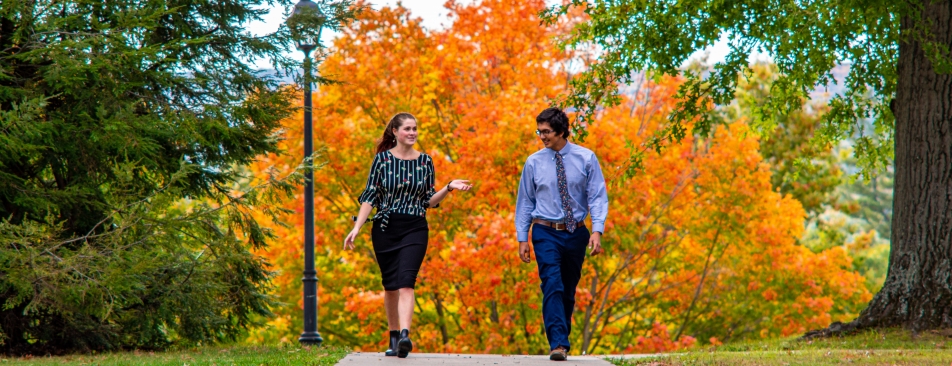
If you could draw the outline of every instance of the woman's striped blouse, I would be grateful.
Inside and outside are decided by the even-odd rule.
[[[380,220],[382,228],[386,227],[390,213],[398,213],[425,217],[426,211],[429,207],[429,201],[436,192],[435,187],[435,171],[431,157],[422,152],[418,158],[411,160],[398,159],[389,150],[375,155],[365,189],[358,199],[360,203],[369,203],[378,209],[372,220]]]

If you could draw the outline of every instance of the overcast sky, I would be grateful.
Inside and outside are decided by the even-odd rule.
[[[447,9],[443,7],[443,0],[403,0],[402,4],[414,15],[422,18],[424,27],[432,29],[440,28],[443,23],[448,23],[447,14]],[[265,18],[265,22],[255,22],[248,29],[257,35],[274,32],[285,20],[282,7],[276,5]],[[369,3],[373,9],[379,9],[385,6],[396,6],[397,0],[371,0]],[[461,4],[468,4],[474,2],[471,0],[456,0]]]
[[[447,16],[448,10],[443,7],[444,0],[402,0],[402,5],[408,9],[411,14],[422,18],[422,24],[425,28],[432,29],[445,28],[450,22]],[[262,22],[255,22],[249,26],[249,30],[257,35],[267,34],[275,31],[284,21],[283,8],[275,6]],[[724,60],[728,50],[726,45],[726,41],[723,37],[720,42],[705,50],[697,52],[693,57],[699,57],[705,52],[709,52],[708,61],[712,63]],[[372,9],[379,9],[385,6],[395,6],[398,0],[369,0]],[[456,0],[460,4],[470,4],[475,0]],[[267,68],[271,65],[263,61],[257,65],[261,68]],[[335,34],[323,33],[328,37],[335,37]],[[556,1],[548,0],[547,2],[553,3]],[[324,38],[325,42],[330,38]]]

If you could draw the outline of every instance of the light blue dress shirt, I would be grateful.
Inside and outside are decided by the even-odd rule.
[[[568,142],[560,151],[545,148],[533,154],[526,160],[519,187],[516,208],[515,222],[518,242],[528,241],[528,233],[532,219],[536,218],[554,222],[564,223],[566,215],[563,211],[559,191],[555,157],[556,153],[562,154],[570,200],[570,207],[577,222],[583,222],[590,212],[592,216],[592,231],[603,233],[608,209],[608,199],[605,181],[596,156],[591,150]]]

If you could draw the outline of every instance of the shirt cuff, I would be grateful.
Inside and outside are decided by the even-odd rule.
[[[592,232],[599,232],[603,234],[604,234],[605,224],[603,223],[594,223],[593,221],[592,226]]]
[[[524,232],[517,232],[517,241],[520,242],[527,242],[528,240],[528,231]]]

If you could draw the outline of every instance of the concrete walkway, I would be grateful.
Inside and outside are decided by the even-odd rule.
[[[603,358],[619,356],[569,356],[567,361],[561,362],[549,360],[547,355],[514,355],[462,354],[416,353],[411,353],[407,358],[387,357],[381,352],[373,353],[351,353],[336,364],[340,366],[385,365],[412,365],[416,366],[439,365],[477,365],[542,366],[613,366]],[[639,355],[627,355],[623,358],[638,358]]]

